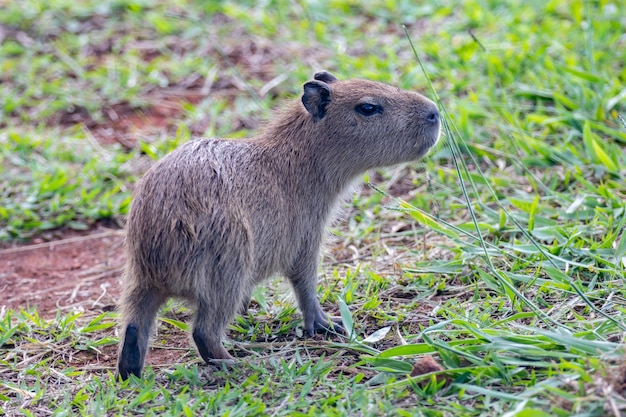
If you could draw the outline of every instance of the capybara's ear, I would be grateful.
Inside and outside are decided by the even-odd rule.
[[[328,84],[338,81],[338,79],[332,74],[326,71],[320,71],[315,74],[313,78],[316,80],[324,82]]]
[[[314,80],[304,84],[303,88],[302,103],[307,110],[313,117],[314,121],[319,121],[325,117],[327,105],[332,101],[332,93],[330,88],[326,82]]]

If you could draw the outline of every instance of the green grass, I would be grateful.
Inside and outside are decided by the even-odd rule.
[[[0,55],[0,241],[26,240],[56,227],[85,228],[100,220],[122,222],[144,161],[157,159],[193,135],[243,136],[284,99],[299,94],[300,85],[317,69],[326,68],[341,78],[362,76],[437,96],[447,121],[441,143],[424,161],[367,175],[374,187],[361,189],[347,208],[347,218],[338,223],[323,266],[320,295],[326,309],[341,315],[354,337],[328,340],[301,338],[300,317],[283,284],[273,282],[255,292],[253,313],[232,323],[227,347],[245,356],[235,368],[205,367],[191,349],[183,348],[179,359],[147,368],[144,379],[118,383],[110,366],[97,366],[99,357],[114,354],[116,312],[88,311],[41,318],[35,310],[0,309],[0,411],[10,415],[249,415],[618,416],[626,412],[626,374],[623,336],[626,329],[626,123],[626,45],[624,39],[626,9],[622,2],[546,1],[517,2],[469,1],[451,3],[307,1],[168,3],[157,1],[27,1],[5,4],[0,19],[5,35]],[[91,131],[111,124],[111,111],[149,112],[173,99],[183,104],[176,120],[164,134],[141,135],[135,147],[99,144]],[[189,312],[174,303],[166,307],[154,347],[172,346],[172,338],[183,338]],[[444,370],[410,378],[414,363],[430,354]],[[95,365],[73,366],[72,356],[83,352]],[[402,29],[404,23],[420,59]]]

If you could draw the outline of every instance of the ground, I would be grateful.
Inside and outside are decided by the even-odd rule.
[[[181,2],[0,0],[0,101],[0,361],[0,415],[380,415],[421,414],[429,416],[620,415],[626,410],[624,352],[626,297],[624,270],[626,263],[624,69],[623,2],[454,2],[449,4],[404,2]],[[381,192],[364,184],[345,204],[341,221],[334,226],[321,267],[318,294],[324,309],[354,329],[354,337],[305,336],[290,286],[280,277],[257,288],[248,315],[237,316],[229,329],[224,346],[240,360],[230,369],[203,365],[186,330],[193,311],[183,303],[169,302],[160,313],[143,378],[120,382],[114,375],[118,341],[116,308],[124,262],[123,225],[136,181],[151,164],[193,136],[239,137],[252,134],[275,107],[299,94],[302,83],[323,68],[342,78],[358,76],[422,92],[438,101],[446,129],[439,146],[420,162],[365,175]]]
[[[6,295],[3,304],[9,308],[30,307],[37,306],[38,313],[45,316],[54,315],[58,309],[65,311],[73,309],[98,309],[104,311],[112,310],[120,293],[120,280],[124,257],[123,243],[124,235],[119,226],[110,223],[96,224],[84,232],[63,228],[44,233],[27,243],[0,243],[0,257],[6,262],[7,268],[0,273],[3,283],[0,289]],[[180,112],[180,102],[192,100],[196,90],[191,89],[184,94],[174,92],[161,94],[162,99],[148,110],[137,110],[124,106],[109,110],[106,123],[96,124],[88,114],[79,111],[60,121],[60,125],[81,124],[90,130],[101,145],[106,146],[116,142],[128,147],[135,146],[137,137],[173,132],[176,117]]]
[[[86,231],[76,231],[65,227],[41,234],[27,243],[0,243],[0,256],[5,266],[0,272],[0,291],[4,294],[2,303],[7,309],[35,308],[40,317],[53,318],[60,312],[64,314],[74,311],[88,312],[90,316],[114,310],[121,292],[121,280],[124,261],[124,231],[113,221],[95,223]],[[81,123],[92,131],[93,135],[103,147],[117,142],[127,147],[136,146],[136,138],[173,132],[181,101],[193,100],[195,90],[191,89],[184,94],[175,92],[170,95],[163,93],[164,98],[148,110],[135,110],[121,105],[106,123],[96,124],[86,114],[78,113],[65,123]],[[101,348],[99,352],[92,350],[79,352],[67,361],[70,365],[88,367],[94,370],[105,368],[114,369],[117,346],[109,345]],[[155,366],[180,361],[181,353],[176,349],[189,347],[186,333],[179,331],[167,336],[168,342],[165,348],[156,349],[148,355],[146,364]]]
[[[2,291],[5,295],[3,303],[9,308],[30,307],[36,306],[40,314],[46,316],[55,315],[57,310],[66,311],[74,309],[98,309],[104,311],[112,310],[119,295],[119,281],[123,264],[123,231],[101,227],[97,227],[87,232],[78,233],[69,231],[57,234],[59,238],[46,242],[40,238],[29,244],[16,246],[0,250],[0,255],[5,261],[6,268],[2,273]]]

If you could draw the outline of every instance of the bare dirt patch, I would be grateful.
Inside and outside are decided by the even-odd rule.
[[[120,282],[124,260],[124,231],[102,227],[86,232],[64,231],[61,239],[45,242],[39,238],[33,243],[0,249],[0,291],[2,295],[0,306],[12,309],[36,307],[40,317],[51,319],[59,312],[82,311],[89,317],[108,311],[115,310],[121,290]],[[181,362],[183,358],[196,355],[190,349],[189,336],[185,332],[166,326],[159,326],[159,335],[151,347],[146,364],[154,366],[166,366]],[[98,351],[69,349],[65,351],[67,365],[95,370],[115,369],[117,345],[101,346]],[[106,333],[116,331],[112,329]]]
[[[3,295],[1,304],[13,309],[26,308],[36,306],[39,314],[45,317],[54,316],[57,310],[97,310],[106,311],[114,309],[119,292],[119,283],[123,262],[123,231],[100,227],[86,233],[69,233],[61,239],[48,242],[34,243],[0,250],[1,267],[0,272],[0,291]]]
[[[139,140],[174,134],[176,127],[176,121],[182,112],[182,104],[187,103],[193,103],[198,102],[201,95],[194,91],[182,90],[182,92],[172,90],[171,94],[167,92],[161,92],[158,97],[151,101],[150,105],[143,108],[133,107],[126,103],[121,103],[103,108],[104,120],[97,123],[91,116],[86,109],[77,106],[72,113],[63,113],[49,124],[54,126],[59,125],[65,127],[80,125],[85,129],[102,145],[110,145],[118,143],[128,149],[134,148]]]

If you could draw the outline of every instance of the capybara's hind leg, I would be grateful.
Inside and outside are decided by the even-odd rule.
[[[242,300],[240,304],[240,307],[238,311],[238,314],[244,316],[242,315],[247,315],[249,306],[251,302],[252,298],[250,291],[245,292],[247,293],[242,294],[241,298]]]
[[[121,338],[120,349],[118,353],[118,372],[122,379],[127,379],[130,373],[140,377],[145,359],[148,343],[153,322],[159,308],[167,297],[155,290],[150,290],[135,288],[124,292],[121,304],[122,323],[120,336]]]
[[[215,301],[199,300],[198,307],[193,328],[193,338],[199,353],[205,362],[209,363],[212,359],[217,359],[232,360],[232,357],[223,346],[221,340],[226,326],[234,315],[235,311],[241,304],[237,302],[219,304]],[[214,298],[219,299],[219,297]]]

